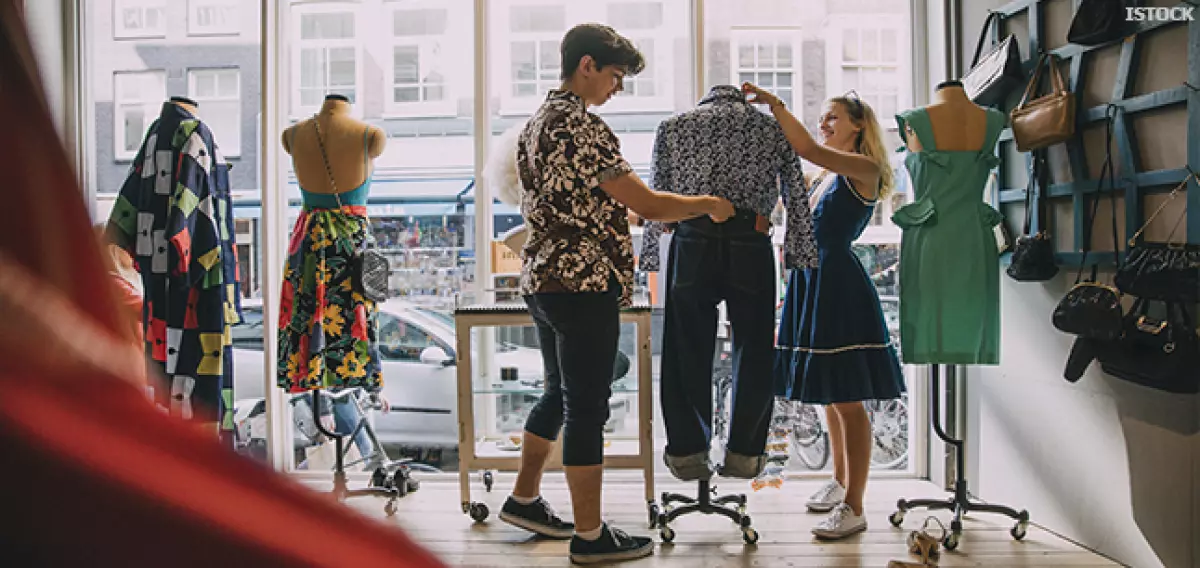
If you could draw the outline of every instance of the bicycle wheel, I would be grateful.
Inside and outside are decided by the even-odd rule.
[[[872,467],[880,469],[894,469],[902,467],[906,464],[909,440],[907,405],[905,399],[882,401],[867,401],[866,407],[872,423],[873,447],[871,459]]]
[[[803,465],[811,470],[821,470],[827,465],[830,453],[830,447],[829,438],[820,419],[817,409],[813,406],[793,401],[792,426],[790,437],[792,451]]]

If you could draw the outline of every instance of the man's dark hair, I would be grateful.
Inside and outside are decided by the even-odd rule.
[[[613,28],[600,24],[580,24],[569,30],[565,35],[560,45],[561,59],[561,79],[568,79],[574,74],[584,56],[589,55],[595,60],[598,70],[611,64],[620,67],[629,75],[636,75],[645,68],[645,59],[631,41],[617,33]]]

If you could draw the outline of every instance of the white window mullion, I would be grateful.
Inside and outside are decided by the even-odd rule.
[[[119,160],[131,160],[135,157],[147,129],[158,116],[160,106],[166,97],[165,80],[165,72],[158,70],[150,71],[124,72],[114,73],[114,157]]]
[[[193,69],[188,71],[188,95],[199,104],[205,121],[209,126],[223,155],[230,157],[241,156],[241,119],[240,74],[237,68],[217,68],[215,69]]]

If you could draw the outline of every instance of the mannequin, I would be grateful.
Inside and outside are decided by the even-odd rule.
[[[944,151],[978,151],[983,146],[987,128],[987,111],[969,99],[960,81],[947,81],[938,85],[933,97],[933,102],[924,108],[932,125],[933,135],[937,143],[937,148]],[[912,152],[918,152],[922,150],[921,142],[912,130],[911,125],[906,124],[907,149]]]
[[[929,106],[902,112],[896,116],[909,153],[905,161],[913,182],[914,202],[897,209],[892,219],[903,231],[900,261],[900,325],[901,354],[905,363],[930,364],[930,414],[936,435],[957,450],[955,494],[949,499],[900,500],[891,521],[898,527],[908,509],[920,507],[953,511],[954,516],[944,545],[954,549],[962,530],[961,516],[968,510],[1001,514],[1018,521],[1011,534],[1020,539],[1029,515],[1001,505],[971,503],[968,496],[962,440],[951,439],[939,422],[941,365],[947,365],[947,376],[956,365],[999,364],[1000,315],[999,310],[999,261],[993,230],[1003,217],[981,198],[992,169],[1000,164],[993,152],[1007,119],[1000,110],[979,108],[966,95],[959,81],[940,83]]]
[[[283,149],[293,158],[293,165],[300,187],[309,192],[325,194],[332,193],[312,123],[318,119],[336,186],[343,191],[359,186],[365,182],[371,173],[362,169],[365,157],[374,159],[382,155],[386,146],[386,135],[381,129],[358,120],[351,116],[351,106],[347,98],[341,95],[328,95],[318,113],[312,118],[300,121],[284,130],[282,138]],[[362,142],[366,131],[366,145]]]
[[[371,160],[382,154],[387,140],[383,131],[351,117],[349,100],[340,95],[328,95],[317,115],[285,129],[281,142],[292,158],[304,206],[292,233],[285,269],[281,307],[278,385],[290,393],[362,387],[376,396],[382,385],[381,360],[376,339],[376,305],[357,289],[354,256],[372,240],[366,205],[370,187]],[[321,431],[335,438],[338,449],[337,476],[341,476],[341,435],[355,430],[362,418],[354,393],[336,398],[332,407],[339,435]],[[354,441],[364,458],[375,453],[368,436],[360,430]],[[313,392],[314,415],[319,414],[323,395]],[[335,479],[335,491],[344,491],[344,478]]]
[[[172,97],[162,104],[160,114],[148,131],[109,218],[107,231],[112,242],[134,257],[141,278],[145,304],[142,325],[155,398],[174,415],[201,423],[232,443],[230,399],[234,381],[229,327],[241,321],[236,247],[227,164],[207,123],[198,117],[196,102],[184,97]]]

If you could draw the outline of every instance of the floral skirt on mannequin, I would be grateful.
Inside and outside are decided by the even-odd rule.
[[[347,206],[337,209],[305,208],[296,223],[290,240],[288,256],[284,269],[279,328],[278,386],[290,392],[301,392],[321,388],[363,387],[372,392],[382,386],[381,360],[376,339],[376,304],[353,289],[352,260],[355,251],[361,249],[370,229],[364,206]]]

